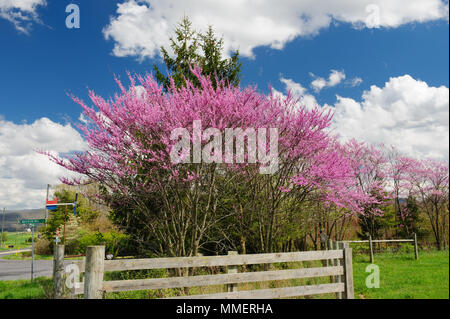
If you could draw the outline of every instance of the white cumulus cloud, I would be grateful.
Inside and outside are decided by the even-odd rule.
[[[291,92],[292,95],[298,99],[298,103],[303,106],[304,106],[309,109],[310,109],[314,108],[318,106],[316,99],[313,95],[307,93],[307,89],[302,86],[301,84],[297,83],[291,79],[287,79],[282,77],[280,80],[285,86],[285,91],[287,92]],[[282,94],[280,93],[278,92],[278,94]]]
[[[359,77],[354,77],[356,78],[353,78],[348,81],[347,80],[347,84],[351,86],[351,87],[355,87],[360,85],[363,81],[363,79]]]
[[[374,85],[367,91],[363,92],[361,101],[355,101],[354,99],[338,96],[335,104],[334,129],[345,139],[353,138],[372,143],[383,143],[396,146],[398,150],[407,154],[418,157],[430,157],[442,159],[448,159],[449,155],[449,88],[444,86],[436,87],[429,86],[426,82],[412,78],[409,74],[397,77],[390,78],[382,88]]]
[[[311,86],[316,92],[320,92],[323,88],[328,87],[333,87],[337,85],[343,81],[346,77],[345,73],[343,71],[331,70],[330,74],[327,81],[321,77],[317,77],[312,73],[309,74],[316,79],[311,82]]]
[[[238,48],[243,56],[253,56],[253,48],[260,46],[269,46],[275,49],[282,49],[287,42],[302,36],[314,36],[322,29],[329,27],[331,23],[348,23],[358,28],[375,28],[384,27],[393,28],[412,22],[420,23],[448,18],[448,4],[442,0],[410,0],[406,6],[404,0],[304,0],[300,1],[290,0],[279,0],[275,3],[270,0],[192,0],[188,1],[176,0],[126,0],[118,5],[116,13],[103,31],[105,38],[114,40],[113,54],[120,57],[127,56],[135,56],[141,59],[158,55],[161,46],[170,47],[168,37],[172,35],[176,25],[184,15],[189,16],[197,30],[204,30],[208,24],[213,25],[218,34],[224,37],[225,52],[230,53]]]
[[[0,0],[0,18],[4,18],[14,24],[15,28],[20,32],[28,34],[30,28],[32,24],[32,22],[36,22],[40,23],[40,20],[37,11],[40,6],[46,6],[46,0]]]
[[[40,208],[45,204],[45,192],[47,184],[55,185],[60,183],[58,177],[68,176],[68,171],[53,163],[45,156],[37,153],[36,150],[46,150],[55,154],[87,149],[86,144],[78,132],[69,124],[63,125],[52,121],[47,118],[41,118],[30,124],[17,124],[0,118],[0,190],[0,205],[9,209]]]
[[[358,140],[374,144],[383,143],[387,145],[394,145],[402,153],[419,158],[428,157],[449,160],[449,88],[444,86],[436,87],[429,86],[426,82],[416,79],[407,74],[399,77],[392,77],[381,88],[372,84],[369,90],[363,92],[360,101],[337,95],[337,101],[332,105],[326,104],[322,106],[318,104],[314,95],[308,94],[306,89],[300,84],[290,79],[281,78],[280,80],[285,86],[285,92],[290,91],[295,96],[300,98],[300,104],[311,108],[316,106],[331,109],[334,113],[332,128],[333,132],[337,133],[343,141],[354,138]],[[275,91],[278,95],[283,93]]]

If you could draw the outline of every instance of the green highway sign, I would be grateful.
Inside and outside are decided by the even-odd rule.
[[[20,224],[35,224],[44,223],[47,221],[44,219],[22,219],[24,220],[20,220]]]

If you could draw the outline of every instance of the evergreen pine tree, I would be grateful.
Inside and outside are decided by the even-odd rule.
[[[212,27],[209,26],[208,31],[204,34],[195,31],[192,27],[192,23],[188,17],[184,17],[175,30],[175,38],[170,38],[171,46],[174,56],[173,58],[164,47],[161,47],[161,52],[168,72],[167,76],[162,73],[156,65],[153,67],[159,84],[163,85],[167,91],[170,86],[169,76],[173,77],[176,87],[184,86],[187,79],[193,82],[195,86],[200,87],[200,84],[194,74],[191,73],[190,67],[198,66],[202,69],[202,73],[211,77],[215,89],[217,85],[216,77],[218,81],[224,80],[226,84],[235,86],[239,85],[240,80],[241,64],[239,61],[239,51],[234,52],[231,58],[223,59],[222,55],[223,47],[223,39],[216,38]]]

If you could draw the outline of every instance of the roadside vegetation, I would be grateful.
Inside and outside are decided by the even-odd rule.
[[[30,260],[32,259],[32,255],[31,251],[26,251],[28,252],[21,252],[13,254],[9,254],[0,258],[2,259],[9,260]],[[35,260],[53,260],[53,255],[45,255],[35,254],[34,257]],[[69,260],[75,260],[83,258],[81,257],[71,257],[67,258],[67,257],[64,259]]]

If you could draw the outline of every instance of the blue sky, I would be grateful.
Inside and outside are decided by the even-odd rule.
[[[80,107],[67,96],[67,91],[86,100],[88,88],[103,96],[109,96],[118,91],[112,75],[126,76],[126,71],[141,73],[150,72],[154,64],[162,65],[156,49],[163,45],[184,13],[191,16],[196,27],[200,29],[211,23],[218,33],[224,36],[226,52],[240,47],[242,54],[242,86],[257,85],[262,92],[267,93],[269,84],[282,95],[291,89],[303,102],[336,108],[336,130],[345,138],[353,137],[371,142],[382,142],[399,146],[405,153],[448,159],[448,135],[449,38],[448,3],[438,0],[410,1],[411,9],[401,1],[387,8],[377,1],[348,1],[342,6],[333,2],[315,5],[311,2],[281,1],[278,8],[271,10],[269,2],[254,9],[246,1],[225,3],[211,0],[205,9],[205,0],[180,1],[88,0],[79,1],[43,0],[0,0],[0,156],[0,184],[17,185],[8,193],[0,194],[0,204],[16,208],[37,206],[46,183],[54,184],[61,171],[34,157],[33,148],[40,147],[63,153],[83,148],[83,141],[73,127],[80,115]],[[81,24],[79,29],[67,29],[65,8],[70,2],[80,7]],[[380,8],[376,26],[369,24],[367,6],[374,3]],[[385,120],[372,118],[380,109],[393,118],[403,118],[404,122],[395,122],[386,127]],[[13,196],[21,197],[25,193],[33,199],[31,204],[23,204],[22,199],[10,200]],[[348,126],[352,117],[361,122],[368,121],[371,125]],[[31,166],[40,173],[24,173],[23,166]],[[239,10],[227,7],[239,3]],[[28,19],[16,18],[18,12]],[[334,72],[337,78],[328,77]],[[45,173],[51,167],[52,174]]]

